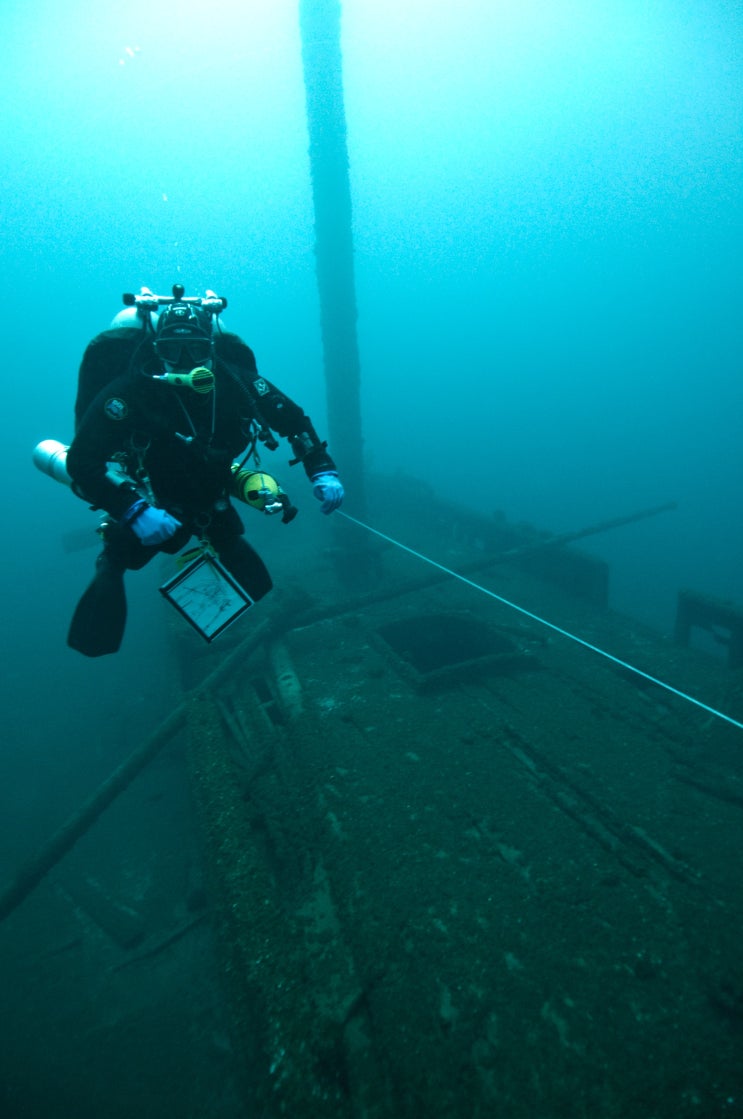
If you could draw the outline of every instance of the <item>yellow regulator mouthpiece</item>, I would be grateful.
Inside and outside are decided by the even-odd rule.
[[[200,366],[193,369],[190,374],[190,386],[195,392],[204,394],[213,390],[215,381],[214,374],[211,370],[204,366]]]
[[[200,394],[210,393],[214,387],[215,380],[213,371],[204,366],[199,366],[186,373],[170,372],[156,378],[170,384],[187,387]]]

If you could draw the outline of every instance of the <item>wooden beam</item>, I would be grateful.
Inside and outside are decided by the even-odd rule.
[[[360,385],[360,365],[356,330],[357,314],[354,271],[351,198],[343,83],[339,0],[300,0],[299,9],[316,242],[315,251],[325,369],[330,449],[339,467],[353,511],[365,509]]]

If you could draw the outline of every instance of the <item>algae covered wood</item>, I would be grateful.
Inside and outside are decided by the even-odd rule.
[[[471,656],[466,649],[424,689],[400,667],[400,646],[387,655],[384,634],[408,620],[415,635],[429,617],[473,616],[470,591],[448,583],[364,606],[363,611],[311,621],[282,636],[303,690],[302,717],[262,727],[251,695],[259,676],[273,688],[271,662],[261,654],[251,659],[242,701],[258,755],[272,759],[247,781],[237,781],[227,816],[222,799],[230,771],[217,768],[210,804],[214,830],[213,888],[221,908],[232,998],[237,990],[253,1094],[265,1114],[436,1116],[651,1113],[661,1119],[694,1114],[693,1097],[711,1112],[740,1085],[737,1034],[743,995],[738,946],[743,900],[730,849],[743,839],[741,804],[690,784],[689,774],[721,773],[735,734],[587,654],[486,602],[476,610],[478,623],[506,633],[523,655],[509,662]],[[704,662],[658,642],[581,602],[568,603],[523,573],[505,570],[499,578],[508,596],[535,602],[559,620],[611,643],[633,660],[651,653],[664,673],[687,672],[706,684]]]
[[[246,787],[230,759],[230,748],[218,707],[205,696],[189,710],[189,764],[212,901],[223,987],[229,1010],[236,1065],[248,1111],[266,1116],[310,1114],[321,1119],[348,1115],[349,1082],[355,1082],[355,1097],[369,1103],[368,1114],[388,1114],[389,1096],[370,1045],[346,1044],[349,1027],[365,994],[339,920],[316,831],[321,827],[315,789],[306,781],[304,768],[277,743],[273,769],[255,776]],[[255,749],[260,749],[260,732],[256,730]]]

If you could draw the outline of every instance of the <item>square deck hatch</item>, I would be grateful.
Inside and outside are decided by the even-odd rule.
[[[461,677],[470,673],[499,669],[506,671],[514,668],[524,656],[515,644],[492,627],[467,613],[435,613],[400,619],[379,627],[376,632],[399,669],[419,686]]]

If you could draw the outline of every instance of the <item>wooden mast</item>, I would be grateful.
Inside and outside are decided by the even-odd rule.
[[[299,5],[316,241],[316,268],[319,294],[325,370],[330,449],[339,466],[352,510],[360,516],[365,509],[363,465],[363,445],[360,399],[360,368],[356,326],[357,314],[353,258],[352,211],[342,71],[339,0],[300,0]]]

